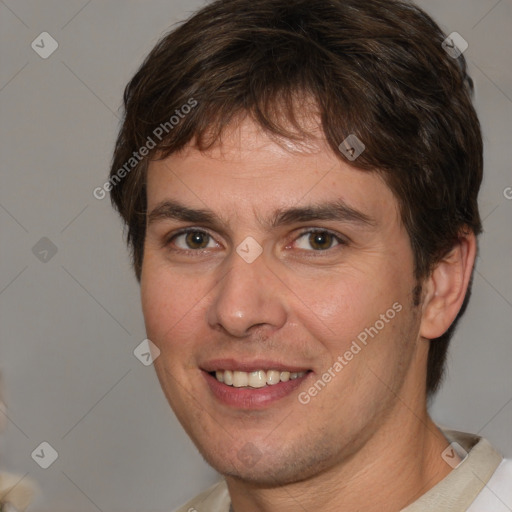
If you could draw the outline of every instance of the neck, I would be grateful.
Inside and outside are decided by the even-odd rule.
[[[307,510],[321,510],[325,512],[345,511],[372,512],[396,512],[413,502],[444,478],[452,470],[440,457],[448,442],[425,410],[413,413],[401,402],[397,407],[403,411],[392,411],[386,424],[354,455],[310,479],[275,488],[262,488],[240,480],[226,478],[234,512],[296,512],[298,507]]]

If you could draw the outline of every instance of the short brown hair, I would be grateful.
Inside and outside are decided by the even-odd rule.
[[[366,150],[351,164],[359,169],[381,173],[399,202],[402,221],[409,235],[415,261],[415,275],[420,283],[460,237],[462,229],[481,233],[477,197],[482,177],[482,141],[479,122],[471,101],[472,83],[466,71],[465,57],[452,58],[441,45],[446,36],[426,13],[409,2],[398,0],[215,0],[160,40],[124,90],[125,117],[117,140],[110,176],[111,198],[128,227],[127,241],[131,249],[136,276],[140,280],[146,224],[146,171],[149,158],[168,156],[193,141],[201,151],[217,143],[227,125],[248,114],[269,133],[296,140],[309,136],[298,120],[303,104],[298,98],[312,98],[327,142],[340,159],[346,158],[337,147],[351,133],[364,143]],[[449,340],[469,298],[469,289],[461,311],[447,333],[430,343],[426,390],[433,395],[441,381]],[[144,147],[148,156],[141,158],[139,151]]]

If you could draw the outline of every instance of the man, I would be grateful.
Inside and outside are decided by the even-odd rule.
[[[448,342],[467,304],[481,224],[476,200],[482,176],[482,142],[463,57],[429,17],[413,5],[399,1],[224,0],[210,4],[159,42],[125,90],[125,119],[117,142],[110,178],[112,200],[126,222],[136,275],[139,280],[147,333],[155,348],[155,366],[163,391],[180,422],[207,461],[226,479],[185,505],[180,511],[236,512],[305,510],[340,511],[510,511],[512,469],[485,439],[437,428],[427,412],[427,400],[440,385]]]

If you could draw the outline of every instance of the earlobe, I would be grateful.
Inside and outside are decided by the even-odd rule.
[[[470,280],[476,256],[476,237],[472,231],[462,232],[456,245],[442,259],[437,265],[425,283],[425,297],[423,305],[422,318],[420,329],[420,336],[426,339],[434,339],[444,334],[453,322],[462,306]]]

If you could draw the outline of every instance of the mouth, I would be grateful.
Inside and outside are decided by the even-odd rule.
[[[220,383],[237,388],[250,388],[257,389],[276,385],[282,382],[286,382],[304,377],[310,371],[292,372],[284,370],[261,370],[252,371],[252,372],[225,370],[217,370],[208,373]]]
[[[269,361],[242,362],[229,359],[215,361],[203,366],[201,370],[210,391],[215,398],[224,405],[237,409],[262,409],[290,395],[314,373],[311,369],[295,366],[288,366],[281,363]]]

